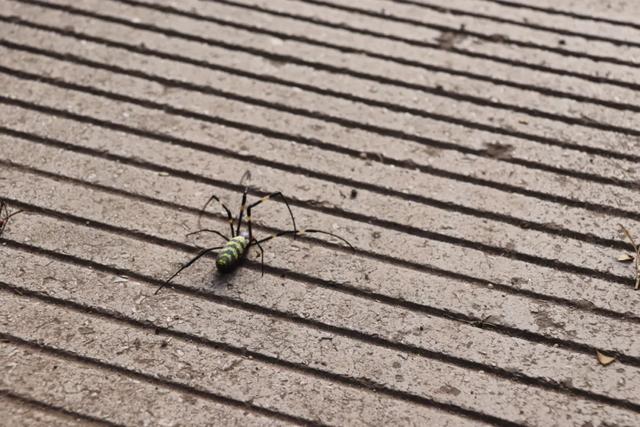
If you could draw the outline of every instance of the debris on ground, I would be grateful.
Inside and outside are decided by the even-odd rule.
[[[443,49],[451,49],[455,47],[459,43],[463,41],[467,36],[459,32],[449,31],[444,32],[435,39],[436,43]]]
[[[619,256],[618,255],[617,261],[622,262],[630,262],[634,260],[635,258],[634,256],[627,253],[624,253]]]
[[[494,143],[488,143],[484,145],[486,146],[485,150],[483,150],[486,155],[493,158],[502,159],[509,159],[514,149],[514,146],[508,144]]]
[[[603,366],[607,366],[614,362],[616,360],[614,357],[608,356],[598,351],[596,351],[596,356],[599,363]]]
[[[640,250],[638,246],[635,242],[629,231],[621,223],[619,225],[625,234],[630,243],[633,247],[635,254],[635,275],[636,273],[635,287],[634,287],[637,291],[640,287],[640,267],[638,259],[640,256]],[[620,257],[618,260],[620,261]]]

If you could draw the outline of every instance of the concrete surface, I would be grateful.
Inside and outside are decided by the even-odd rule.
[[[618,224],[640,233],[638,94],[640,54],[640,8],[629,2],[568,2],[560,7],[549,1],[442,0],[344,0],[80,1],[0,0],[0,198],[23,213],[13,217],[0,241],[0,361],[0,415],[12,425],[516,425],[632,426],[640,424],[640,318],[633,266],[616,260],[631,249]],[[357,252],[321,235],[274,240],[265,247],[265,275],[253,247],[243,267],[222,278],[214,270],[213,255],[194,265],[157,296],[154,290],[200,247],[221,244],[217,236],[185,237],[196,227],[200,207],[214,193],[237,214],[245,171],[251,200],[281,190],[291,202],[298,226],[326,230],[349,239]],[[291,226],[284,205],[274,200],[254,210],[255,233],[260,237]],[[208,228],[229,232],[224,215],[215,208],[203,218]],[[595,351],[617,358],[610,366],[599,365]]]

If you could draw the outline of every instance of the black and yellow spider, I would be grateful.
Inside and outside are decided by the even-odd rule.
[[[307,229],[301,230],[297,229],[294,217],[288,202],[281,192],[272,193],[247,206],[247,198],[248,188],[244,189],[241,205],[237,220],[237,224],[230,211],[215,194],[209,198],[202,209],[198,222],[200,225],[200,218],[210,203],[214,201],[218,202],[226,212],[230,228],[231,238],[216,230],[203,229],[187,234],[192,235],[205,232],[216,234],[226,240],[226,245],[207,248],[198,253],[195,257],[185,264],[156,290],[156,294],[181,272],[190,266],[207,253],[217,250],[222,249],[216,256],[216,268],[222,274],[229,272],[237,268],[251,246],[256,245],[261,252],[262,275],[264,271],[264,251],[261,244],[277,237],[288,235],[295,237],[302,234],[315,233],[325,234],[341,240],[354,251],[356,250],[348,241],[341,237],[329,232],[313,229]],[[260,240],[254,239],[252,230],[251,213],[253,208],[273,197],[280,197],[288,209],[293,225],[293,230],[282,231]],[[247,231],[240,231],[245,210],[246,214]]]

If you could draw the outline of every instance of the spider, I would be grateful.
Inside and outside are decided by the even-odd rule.
[[[317,233],[324,234],[339,239],[355,251],[354,247],[345,239],[332,233],[314,229],[297,229],[294,216],[287,200],[281,192],[275,192],[267,195],[247,206],[247,199],[248,187],[245,187],[242,196],[240,211],[236,222],[227,206],[215,194],[210,197],[201,210],[198,220],[199,227],[202,215],[211,202],[219,202],[226,213],[230,228],[231,238],[216,230],[208,229],[202,229],[188,234],[188,236],[206,232],[215,234],[225,239],[226,243],[222,246],[218,246],[204,249],[179,269],[165,282],[156,290],[155,295],[181,272],[209,252],[222,249],[216,256],[215,266],[221,275],[236,269],[248,252],[250,247],[254,245],[258,247],[261,255],[261,271],[264,276],[264,251],[261,244],[280,236],[292,235],[294,239],[301,234]],[[293,230],[281,231],[263,239],[259,240],[253,237],[251,217],[252,209],[264,202],[277,196],[285,203],[293,225]],[[241,231],[242,221],[246,209],[246,216],[247,231]]]
[[[2,236],[8,222],[10,218],[24,211],[19,210],[9,214],[8,205],[4,200],[0,199],[0,237]]]

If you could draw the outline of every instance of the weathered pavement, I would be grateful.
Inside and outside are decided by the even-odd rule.
[[[616,261],[621,254],[632,251],[619,224],[640,239],[640,126],[640,6],[632,2],[488,0],[211,0],[207,1],[95,0],[0,0],[0,197],[17,211],[0,238],[0,416],[11,425],[520,425],[631,426],[640,425],[640,291],[634,291],[634,265]],[[212,255],[185,271],[157,296],[155,289],[201,247],[221,244],[218,236],[185,237],[197,228],[199,210],[211,194],[219,195],[237,216],[244,172],[249,171],[250,199],[281,190],[291,203],[298,226],[326,230],[347,238],[357,249],[356,253],[321,235],[272,241],[265,245],[265,276],[253,248],[243,267],[228,277],[215,274]],[[276,199],[256,207],[252,215],[258,237],[292,227],[285,206]],[[207,228],[228,232],[226,217],[217,207],[203,217]],[[598,363],[596,351],[617,359],[606,367]]]

